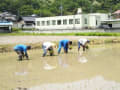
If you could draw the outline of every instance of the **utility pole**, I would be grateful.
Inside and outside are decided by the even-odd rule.
[[[60,9],[61,11],[61,17],[63,14],[63,9],[62,0],[61,1]]]
[[[95,0],[90,1],[92,2],[91,5],[90,13],[93,13],[93,8],[94,2]]]

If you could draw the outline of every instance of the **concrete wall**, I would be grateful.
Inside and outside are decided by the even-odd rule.
[[[70,29],[66,30],[62,29],[63,30],[40,30],[28,31],[24,31],[22,32],[33,33],[72,33],[85,32],[83,33],[88,32],[118,32],[119,34],[120,30],[120,29],[74,29],[76,30]]]
[[[82,28],[81,22],[82,23],[81,15],[70,15],[68,16],[62,16],[50,17],[36,18],[36,26],[34,26],[38,29],[44,30],[45,29],[49,29],[47,30],[52,29],[70,29],[75,27],[76,28]],[[80,19],[80,24],[76,24],[75,26],[74,22],[76,21],[73,20],[73,24],[69,24],[69,19],[76,19]],[[67,20],[67,24],[63,24],[63,20]],[[37,21],[40,21],[40,25],[41,26],[37,26]],[[44,27],[43,25],[41,25],[42,24],[41,21],[44,21],[46,22],[45,23]],[[54,20],[56,21],[55,25],[52,24],[53,19]],[[50,21],[50,25],[47,25],[46,21],[47,23],[47,21]],[[59,25],[57,25],[58,20],[59,21],[62,23]]]
[[[104,32],[116,32],[120,33],[120,29],[104,29]]]
[[[108,19],[108,15],[106,14],[97,13],[94,13],[90,14],[83,14],[75,15],[61,16],[50,17],[46,17],[36,18],[35,22],[36,24],[35,28],[39,30],[47,30],[45,29],[49,30],[54,29],[54,30],[59,29],[76,29],[91,28],[98,28],[100,26],[101,22],[101,20],[106,19]],[[75,19],[79,19],[80,23],[78,24],[75,23]],[[69,22],[70,19],[73,19],[73,23],[71,25]],[[67,24],[63,24],[63,20],[67,20]],[[54,26],[52,23],[52,21],[55,20],[56,22]],[[61,24],[58,25],[57,23],[59,20]],[[43,24],[42,26],[42,22],[45,22],[44,26]],[[46,23],[49,22],[49,25]],[[96,23],[97,21],[97,25]],[[39,22],[39,26],[38,24]]]
[[[89,14],[89,27],[95,28],[99,28],[100,24],[101,26],[101,21],[109,19],[108,18],[108,14],[96,13],[92,13],[94,14]]]
[[[32,33],[71,33],[84,32],[104,32],[104,29],[66,29],[68,30],[62,29],[63,30],[58,29],[60,30],[41,30],[29,31],[25,31],[23,32]]]

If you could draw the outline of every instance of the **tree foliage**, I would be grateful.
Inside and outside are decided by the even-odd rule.
[[[38,14],[36,15],[44,17],[47,16],[54,16],[59,15],[63,14],[61,15],[75,14],[77,9],[78,8],[82,8],[83,12],[83,13],[87,13],[104,12],[113,12],[118,9],[120,9],[120,0],[0,0],[0,12],[4,12],[6,11],[11,13],[14,14],[22,16],[25,16],[33,14]]]

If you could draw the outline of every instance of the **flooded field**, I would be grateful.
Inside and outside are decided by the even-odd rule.
[[[92,45],[89,50],[81,55],[77,52],[77,47],[73,47],[73,49],[67,54],[65,54],[61,53],[58,57],[56,49],[55,56],[50,56],[42,57],[42,55],[43,51],[39,49],[29,51],[30,60],[28,62],[27,60],[19,61],[17,60],[17,56],[15,52],[1,53],[0,54],[0,90],[120,90],[120,44],[103,44],[99,45]]]

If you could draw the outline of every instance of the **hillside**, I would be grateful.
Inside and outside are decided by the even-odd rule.
[[[62,15],[60,14],[65,15],[76,14],[77,8],[82,8],[84,14],[85,13],[89,13],[102,12],[106,13],[110,12],[114,12],[115,10],[120,9],[120,0],[0,0],[0,12],[9,12],[13,14],[15,14],[19,16],[24,16],[28,15],[37,14],[39,16],[43,17],[47,16],[51,16]]]

